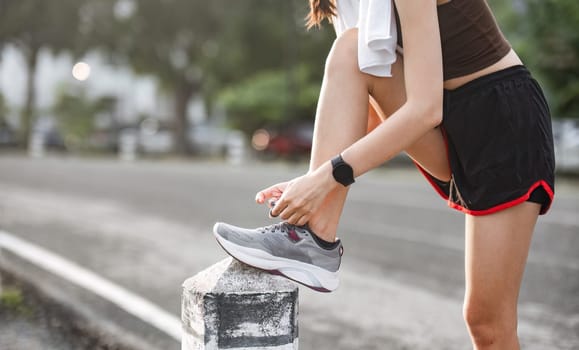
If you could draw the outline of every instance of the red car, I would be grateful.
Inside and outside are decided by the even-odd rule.
[[[303,156],[309,156],[312,146],[313,131],[314,127],[313,123],[302,123],[275,130],[260,129],[255,131],[252,138],[252,145],[255,150],[269,157],[276,157],[297,158]]]

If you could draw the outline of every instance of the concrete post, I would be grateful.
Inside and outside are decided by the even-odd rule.
[[[119,140],[119,158],[124,161],[134,161],[136,158],[138,143],[138,137],[135,131],[126,131],[120,133]]]
[[[39,132],[34,132],[31,136],[29,142],[28,150],[29,154],[30,157],[35,158],[40,158],[44,157],[45,153],[45,135]]]
[[[219,349],[240,350],[298,350],[298,287],[286,279],[263,272],[247,266],[231,258],[227,258],[183,282],[182,317],[183,327],[182,350],[215,350]]]
[[[243,164],[246,157],[246,146],[245,139],[242,133],[238,131],[232,131],[228,133],[227,148],[227,160],[230,164],[237,165]]]

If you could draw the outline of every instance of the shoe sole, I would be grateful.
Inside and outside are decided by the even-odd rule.
[[[338,273],[328,271],[313,265],[281,257],[277,257],[259,249],[249,248],[238,245],[226,240],[218,234],[217,229],[218,223],[212,229],[218,243],[229,255],[247,265],[270,273],[275,275],[279,275],[319,292],[331,292],[338,288],[339,282]]]

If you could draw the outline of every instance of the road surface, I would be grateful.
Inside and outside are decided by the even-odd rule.
[[[253,203],[255,192],[262,187],[302,174],[306,169],[303,164],[261,163],[233,166],[218,162],[139,161],[125,164],[116,160],[62,158],[32,159],[0,155],[0,228],[60,255],[142,296],[177,316],[180,312],[180,286],[184,280],[226,256],[212,238],[211,229],[214,221],[223,221],[242,226],[255,227],[276,222],[267,218],[267,209]],[[300,349],[464,349],[471,347],[461,316],[463,288],[463,216],[449,209],[414,169],[385,167],[364,176],[352,187],[339,234],[345,247],[341,273],[341,287],[333,294],[320,294],[300,288]],[[557,185],[557,199],[548,215],[540,218],[531,249],[520,298],[520,333],[524,349],[579,349],[579,182],[561,179]]]

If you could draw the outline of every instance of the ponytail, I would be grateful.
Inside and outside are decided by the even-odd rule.
[[[330,23],[332,20],[332,16],[336,16],[336,9],[335,0],[309,0],[310,7],[310,11],[306,18],[306,24],[307,30],[315,26],[320,27],[322,21],[327,18]]]

